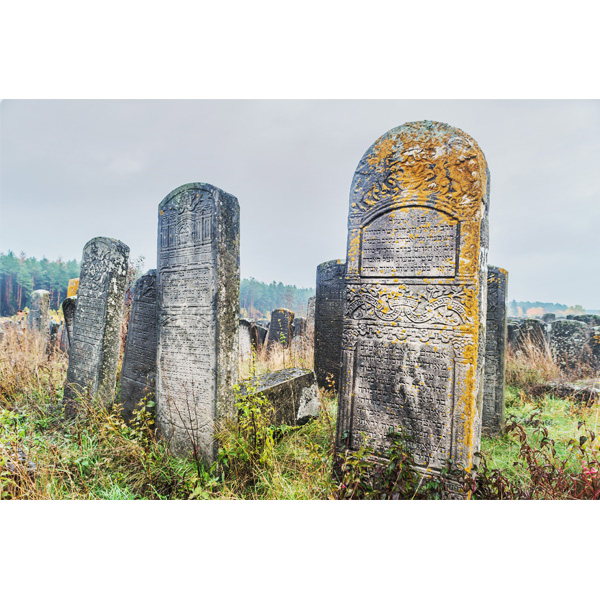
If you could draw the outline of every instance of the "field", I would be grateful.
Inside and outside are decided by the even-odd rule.
[[[596,401],[581,402],[536,391],[542,383],[556,376],[556,370],[547,356],[508,353],[506,411],[508,432],[498,438],[482,438],[481,461],[476,476],[448,467],[448,472],[439,480],[422,480],[410,469],[411,457],[400,434],[386,457],[374,457],[369,448],[339,458],[334,466],[334,443],[336,419],[336,396],[321,389],[322,410],[319,417],[303,427],[268,426],[268,406],[258,394],[245,403],[238,402],[239,421],[222,423],[219,432],[221,450],[218,462],[209,469],[199,462],[171,457],[153,429],[152,405],[137,412],[135,420],[127,426],[120,417],[117,404],[106,408],[91,398],[83,399],[79,416],[73,421],[63,419],[61,403],[68,358],[56,348],[49,355],[41,350],[37,338],[7,329],[0,341],[0,492],[2,499],[264,499],[449,498],[448,477],[461,481],[471,498],[599,498],[600,492],[597,434],[600,408]],[[241,376],[287,367],[310,367],[313,358],[308,347],[283,351],[267,359],[263,354],[240,365]]]

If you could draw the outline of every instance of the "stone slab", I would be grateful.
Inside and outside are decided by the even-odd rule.
[[[293,334],[293,323],[295,316],[294,312],[285,308],[280,308],[272,311],[270,324],[267,339],[267,350],[271,350],[277,347],[283,346],[285,348],[289,347]]]

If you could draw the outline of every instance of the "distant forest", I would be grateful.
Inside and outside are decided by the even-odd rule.
[[[251,277],[250,279],[242,279],[240,289],[240,314],[246,318],[258,319],[270,316],[270,312],[278,308],[287,308],[295,312],[297,316],[306,316],[308,299],[316,294],[314,288],[298,288],[294,285],[286,285],[274,281],[268,285]]]
[[[66,298],[69,279],[79,277],[80,263],[74,259],[64,263],[60,258],[51,262],[45,258],[38,260],[34,258],[29,258],[22,252],[18,257],[10,250],[7,254],[0,253],[0,316],[9,316],[29,305],[32,292],[38,289],[44,289],[50,292],[50,309],[57,310],[60,306],[61,302]]]

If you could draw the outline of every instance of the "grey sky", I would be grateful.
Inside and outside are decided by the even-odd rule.
[[[542,300],[584,305],[587,309],[600,309],[600,237],[597,232],[600,219],[600,101],[371,101],[238,101],[12,101],[1,102],[1,156],[0,251],[24,251],[30,256],[79,260],[84,242],[97,235],[116,237],[130,246],[132,256],[144,255],[146,269],[156,266],[157,204],[173,189],[185,183],[200,181],[213,184],[238,197],[241,209],[241,276],[314,287],[316,264],[345,256],[349,186],[358,161],[373,141],[388,130],[407,121],[428,119],[446,122],[474,136],[487,157],[491,174],[490,243],[489,262],[509,270],[509,296],[522,300]]]

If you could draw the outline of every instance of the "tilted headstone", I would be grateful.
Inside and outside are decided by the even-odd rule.
[[[289,346],[292,338],[293,332],[292,326],[295,316],[294,312],[285,308],[280,308],[272,312],[267,341],[267,350],[270,350],[281,345],[285,348]]]
[[[122,413],[125,420],[129,421],[133,416],[133,411],[141,408],[141,403],[145,398],[145,404],[154,400],[155,390],[157,339],[156,276],[156,270],[150,270],[137,280],[134,287],[126,343],[121,372],[121,397]]]
[[[585,361],[585,352],[587,343],[590,336],[590,328],[586,323],[579,320],[558,319],[550,324],[549,329],[549,345],[552,356],[563,372],[576,369],[582,365]]]
[[[31,305],[27,319],[27,326],[30,331],[36,332],[39,336],[44,348],[48,346],[50,331],[49,300],[50,298],[49,291],[40,289],[33,291],[31,298]]]
[[[79,278],[74,278],[76,279],[70,279],[68,284],[67,297],[72,297],[77,295],[79,284]]]
[[[120,335],[129,252],[129,247],[119,240],[103,237],[95,237],[84,246],[81,264],[80,281],[77,297],[77,304],[69,353],[69,362],[64,393],[65,414],[70,417],[77,412],[77,398],[88,395],[93,397],[97,395],[106,403],[113,401],[115,389],[117,366],[120,348]]]
[[[469,470],[480,447],[486,308],[489,187],[489,175],[485,157],[475,141],[464,132],[442,123],[425,121],[405,124],[386,133],[371,146],[358,165],[351,188],[348,227],[346,290],[340,398],[338,406],[337,446],[361,447],[364,433],[374,448],[383,450],[390,446],[389,429],[402,427],[419,472],[426,474],[438,472],[448,459]]]
[[[320,406],[318,389],[314,372],[308,369],[290,368],[258,376],[241,383],[238,397],[243,397],[249,393],[263,394],[274,409],[272,424],[277,425],[285,424],[292,426],[303,425],[313,418],[318,417]]]
[[[346,261],[337,259],[323,263],[317,266],[316,281],[315,313],[314,362],[318,386],[339,390],[342,347],[343,315],[345,288]]]
[[[159,204],[158,231],[158,338],[156,404],[156,423],[173,453],[184,456],[190,453],[210,464],[216,459],[218,450],[214,432],[216,422],[222,417],[234,414],[233,386],[237,381],[238,357],[239,271],[239,204],[235,197],[207,183],[191,183],[175,189]]]
[[[502,432],[504,428],[505,412],[505,376],[507,337],[507,298],[508,274],[506,270],[493,266],[488,266],[487,295],[486,348],[484,375],[483,418],[482,424],[485,432],[495,435]]]
[[[249,321],[244,319],[239,319],[239,356],[242,358],[247,358],[252,354],[253,348],[256,353],[258,346],[258,334],[256,325]]]
[[[72,342],[73,336],[73,326],[77,304],[77,295],[68,297],[63,301],[62,306],[63,313],[65,321],[65,327],[67,334],[67,347],[69,347]]]

